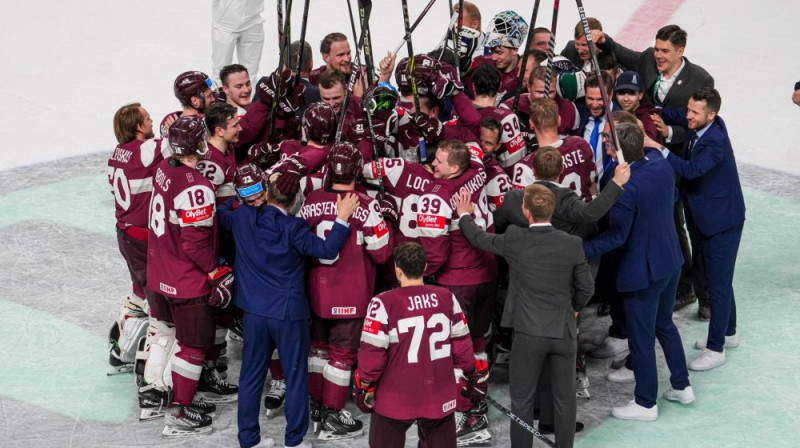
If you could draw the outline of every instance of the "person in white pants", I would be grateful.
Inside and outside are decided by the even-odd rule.
[[[235,49],[237,55],[238,63],[246,67],[253,83],[257,78],[264,42],[264,20],[261,15],[264,9],[264,0],[212,0],[212,77],[220,85],[219,73],[223,67],[232,63]]]

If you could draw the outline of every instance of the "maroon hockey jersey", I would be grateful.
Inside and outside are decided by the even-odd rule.
[[[376,264],[386,263],[392,249],[389,230],[383,218],[377,201],[363,193],[356,192],[361,203],[349,220],[350,235],[335,259],[313,259],[308,272],[308,292],[311,308],[316,315],[322,318],[359,318],[366,316],[366,306],[374,290],[376,274]],[[318,189],[308,193],[298,215],[306,220],[319,237],[325,238],[335,222],[337,213],[336,201],[337,195],[345,193],[322,189]]]
[[[496,151],[495,156],[500,165],[504,168],[509,167],[520,160],[525,156],[526,148],[525,141],[521,132],[521,126],[518,117],[507,108],[499,107],[486,107],[479,109],[480,117],[493,117],[500,121],[502,128],[500,132],[501,147]]]
[[[450,291],[440,287],[425,285],[405,287],[384,292],[371,300],[368,313],[364,321],[358,358],[359,376],[365,380],[377,383],[374,411],[389,418],[404,420],[418,418],[439,419],[445,417],[455,410],[457,389],[454,371],[472,372],[475,362],[468,326],[459,303]]]
[[[516,91],[518,76],[518,69],[516,67],[509,72],[500,71],[501,80],[500,87],[497,94],[497,98],[501,98],[507,94]],[[472,84],[471,74],[474,69],[481,65],[489,64],[494,65],[491,54],[487,55],[483,55],[473,59],[469,72],[464,77],[465,84],[471,92],[474,92],[474,88]],[[517,64],[521,64],[521,58],[519,58]]]
[[[172,298],[195,298],[205,296],[211,292],[206,275],[218,266],[217,234],[215,220],[216,203],[213,185],[199,171],[167,158],[158,165],[153,180],[148,236],[148,251],[147,288]]]
[[[225,153],[208,142],[208,151],[204,159],[197,163],[197,169],[214,185],[217,205],[236,195],[233,182],[236,166],[236,162],[233,148],[229,148]]]
[[[494,212],[497,208],[501,207],[506,193],[512,189],[512,183],[510,178],[500,164],[493,158],[484,159],[484,164],[487,175],[487,179],[485,188],[488,201],[488,208],[490,212]]]
[[[117,228],[125,230],[132,226],[142,229],[142,234],[148,226],[148,217],[151,193],[153,186],[152,177],[158,165],[164,158],[169,157],[169,146],[167,140],[155,139],[143,140],[134,140],[117,146],[108,161],[108,178],[115,200]]]
[[[551,146],[559,150],[563,158],[563,168],[558,182],[573,190],[587,202],[591,201],[594,193],[597,175],[591,147],[583,138],[573,136],[569,136],[560,140]],[[527,156],[514,166],[512,181],[515,188],[524,188],[533,183],[535,179],[532,166],[534,153]]]
[[[575,135],[578,131],[580,120],[578,110],[574,103],[566,99],[557,96],[555,99],[558,109],[560,121],[558,128],[558,132],[561,137],[565,137],[569,135]],[[534,132],[529,127],[528,118],[530,115],[530,99],[528,94],[521,94],[516,112],[520,119],[523,132]],[[502,103],[502,107],[506,108],[510,110],[513,105],[513,97]]]

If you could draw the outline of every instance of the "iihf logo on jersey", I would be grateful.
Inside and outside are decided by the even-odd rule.
[[[357,310],[356,311],[356,307],[332,307],[331,312],[332,315],[355,315]]]
[[[442,405],[442,412],[447,412],[456,408],[456,400],[452,400],[447,402]]]

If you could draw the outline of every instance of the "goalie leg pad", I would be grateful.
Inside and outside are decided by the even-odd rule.
[[[130,364],[134,363],[138,346],[140,340],[146,337],[150,320],[146,317],[130,317],[126,319],[118,340],[119,354],[119,359],[125,363]]]
[[[149,346],[144,372],[144,382],[159,390],[165,391],[172,386],[171,369],[172,360],[178,347],[176,341],[174,326],[157,320],[152,320],[150,330],[148,334]]]

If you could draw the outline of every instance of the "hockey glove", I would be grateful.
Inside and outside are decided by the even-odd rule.
[[[208,302],[210,306],[218,308],[226,308],[230,303],[232,299],[234,282],[234,274],[230,267],[221,264],[216,270],[213,275],[209,274],[208,278],[212,290]]]
[[[429,142],[437,142],[441,139],[443,132],[443,126],[440,120],[434,117],[430,117],[424,114],[420,114],[412,120],[413,121],[420,135],[424,136]]]
[[[256,89],[258,90],[260,99],[266,104],[271,107],[279,91],[283,95],[289,91],[291,78],[291,71],[286,67],[280,76],[277,70],[258,83]]]
[[[287,89],[282,91],[282,97],[280,98],[276,112],[277,116],[287,118],[296,116],[297,110],[303,106],[305,102],[305,93],[306,87],[304,83],[299,82],[294,87],[289,87],[287,83]]]
[[[364,380],[360,378],[358,370],[355,371],[355,386],[353,390],[353,397],[354,401],[360,410],[365,413],[370,413],[373,411],[374,401],[374,393],[376,389],[376,385],[371,382]]]
[[[270,177],[270,181],[275,180],[277,188],[282,194],[292,196],[296,194],[299,190],[301,177],[306,173],[306,167],[295,158],[291,157],[286,159],[278,165],[273,173]],[[278,173],[277,179],[274,175]]]
[[[469,398],[474,403],[482,401],[486,396],[488,388],[488,376],[489,378],[488,362],[481,360],[476,360],[476,367],[474,371],[466,375],[466,382],[465,386],[462,390],[462,396]]]
[[[267,170],[280,160],[281,154],[278,145],[271,145],[266,142],[263,142],[252,145],[247,152],[247,160],[249,163],[253,163],[263,170]]]
[[[450,65],[443,62],[439,64],[440,69],[436,77],[431,86],[431,93],[440,99],[446,96],[451,96],[463,90],[464,88],[463,84],[459,78],[456,69]]]
[[[383,216],[384,220],[390,222],[395,228],[399,220],[399,215],[396,202],[392,198],[379,198],[378,201],[380,210]]]

